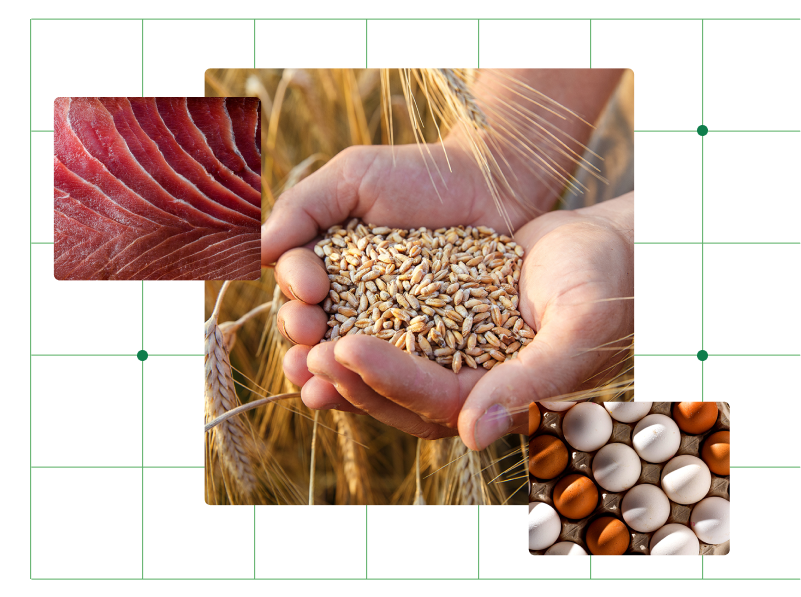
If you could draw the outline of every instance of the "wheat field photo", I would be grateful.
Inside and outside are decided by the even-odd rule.
[[[407,231],[390,223],[350,219],[320,233],[311,244],[330,276],[331,292],[321,304],[328,318],[325,342],[350,334],[375,335],[418,357],[424,357],[461,375],[496,370],[530,344],[538,329],[518,311],[518,289],[523,251],[514,235],[520,224],[550,211],[592,206],[633,190],[633,76],[629,70],[618,76],[598,114],[538,89],[518,72],[481,69],[210,69],[205,73],[206,97],[251,96],[261,100],[262,224],[282,195],[352,146],[391,146],[392,156],[403,146],[415,147],[422,178],[441,202],[461,179],[473,179],[497,218],[493,227],[460,225]],[[289,300],[278,286],[272,264],[264,264],[260,281],[207,281],[205,293],[205,499],[208,504],[527,504],[527,430],[508,434],[481,450],[470,450],[458,436],[420,439],[367,415],[339,410],[313,410],[301,401],[301,389],[286,377],[282,361],[293,345],[279,327],[278,310]],[[633,400],[633,333],[590,349],[609,356],[609,364],[572,392],[549,396],[548,400]],[[526,181],[534,181],[541,200],[531,200]],[[632,295],[606,299],[633,303]],[[544,81],[559,71],[544,71]],[[580,86],[584,71],[574,71]]]

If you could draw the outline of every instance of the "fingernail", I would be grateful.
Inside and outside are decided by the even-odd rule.
[[[339,403],[331,403],[319,407],[318,410],[331,410],[336,409],[339,407]]]
[[[292,300],[300,300],[295,293],[291,285],[287,283],[287,287],[290,296],[288,297]]]
[[[279,330],[288,340],[294,344],[297,344],[288,333],[286,329],[286,325],[282,318],[278,317],[277,320],[278,320]]]
[[[486,410],[476,423],[474,431],[474,440],[479,450],[483,449],[496,440],[508,432],[512,425],[512,418],[506,409],[501,404],[494,404]]]

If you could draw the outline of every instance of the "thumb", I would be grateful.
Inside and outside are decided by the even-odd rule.
[[[480,450],[508,433],[528,433],[528,407],[531,402],[544,400],[572,392],[595,372],[604,358],[602,352],[584,352],[588,347],[578,345],[579,341],[559,324],[543,327],[532,342],[519,353],[518,357],[493,368],[489,373],[481,378],[470,393],[459,416],[458,423],[459,434],[470,449]]]
[[[357,207],[359,200],[358,188],[370,165],[369,147],[351,147],[340,153],[319,170],[281,195],[263,226],[261,234],[261,255],[262,265],[274,264],[280,256],[290,249],[301,246],[315,238],[319,232],[345,220]]]

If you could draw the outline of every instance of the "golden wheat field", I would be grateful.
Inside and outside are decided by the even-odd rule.
[[[277,286],[271,268],[263,268],[260,281],[206,282],[206,369],[205,498],[211,504],[527,504],[527,436],[511,434],[479,452],[469,451],[458,437],[424,441],[368,417],[337,411],[315,411],[302,404],[298,389],[283,375],[282,360],[291,345],[277,330],[277,312],[286,299]],[[262,222],[266,219],[277,197],[326,164],[338,153],[353,145],[437,144],[448,131],[467,125],[466,143],[498,209],[526,209],[515,204],[508,165],[492,156],[500,154],[497,141],[483,132],[510,129],[526,112],[512,101],[502,112],[487,112],[474,102],[471,90],[480,83],[481,71],[446,69],[385,70],[373,69],[308,70],[302,69],[210,69],[205,78],[207,96],[259,96],[262,107]],[[541,172],[545,184],[561,197],[560,206],[589,205],[632,189],[632,116],[630,77],[624,76],[586,145],[543,129],[528,140],[533,149],[528,159]],[[616,347],[620,365],[615,376],[592,389],[555,399],[627,400],[633,398],[632,337],[626,337]],[[536,154],[540,149],[573,155],[574,172],[558,172]],[[580,116],[543,96],[538,104],[569,119]],[[437,173],[431,169],[431,184],[437,185]],[[522,89],[510,78],[509,90]]]

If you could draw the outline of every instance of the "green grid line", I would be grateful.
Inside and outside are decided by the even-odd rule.
[[[136,356],[131,354],[62,354],[34,353],[32,349],[32,310],[29,315],[29,386],[30,390],[29,411],[29,494],[33,496],[33,469],[68,469],[72,468],[99,469],[105,468],[116,469],[140,468],[142,476],[142,577],[119,577],[115,580],[157,579],[162,577],[146,577],[144,567],[144,469],[174,469],[205,468],[201,466],[150,466],[144,464],[144,361],[142,361],[142,463],[138,466],[61,466],[33,465],[33,358],[43,356]],[[145,21],[197,20],[202,21],[227,21],[252,20],[254,41],[254,69],[256,64],[256,21],[299,20],[294,18],[187,18],[173,17],[145,18],[111,18],[95,17],[43,18],[35,17],[29,21],[29,94],[33,97],[33,21],[140,21],[142,42],[141,62],[142,96],[145,97],[145,44],[144,37]],[[590,66],[592,69],[592,21],[701,21],[701,121],[704,122],[704,90],[705,68],[704,30],[706,21],[797,21],[801,19],[763,18],[625,18],[606,17],[593,19],[581,18],[524,18],[516,20],[533,20],[590,21]],[[801,244],[797,241],[784,241],[746,242],[706,241],[704,237],[704,140],[702,136],[702,203],[701,242],[638,242],[634,244],[700,244],[702,249],[702,347],[704,343],[703,318],[703,253],[705,245],[746,245],[763,244],[768,245]],[[34,245],[54,244],[51,241],[33,241],[33,133],[53,133],[52,129],[33,129],[33,107],[31,103],[29,115],[29,183],[30,193],[29,216],[29,265],[32,271]],[[434,21],[443,20],[476,21],[478,40],[478,68],[481,68],[481,20],[495,21],[507,19],[502,17],[477,19],[469,17],[449,18],[379,18],[372,20],[419,20]],[[729,129],[715,129],[708,133],[797,133],[801,130],[791,129],[739,130]],[[29,517],[29,534],[30,576],[33,580],[33,510],[31,501]],[[369,508],[365,506],[365,543],[368,548],[365,557],[365,578],[369,578],[369,548],[367,532],[369,521]],[[256,578],[256,506],[253,510],[253,578]],[[717,353],[708,356],[801,356],[801,354],[743,354]],[[731,468],[797,469],[801,466],[734,466]],[[695,130],[662,130],[636,129],[635,132],[651,133],[696,132]],[[365,23],[365,65],[368,65],[368,19],[363,19]],[[477,511],[479,546],[479,579],[481,558],[480,539],[481,507]],[[721,578],[717,580],[787,580],[782,578]],[[142,282],[142,345],[144,348],[144,282]],[[693,353],[683,354],[639,354],[634,356],[697,356]],[[630,580],[625,578],[596,579],[592,577],[592,556],[590,556],[590,577],[577,580]],[[103,577],[65,577],[70,580],[110,580]],[[201,356],[194,354],[152,354],[147,356]],[[362,18],[345,18],[324,19],[330,21],[358,21]],[[29,280],[29,293],[33,294],[33,275]],[[63,577],[42,577],[37,580],[55,580]],[[704,574],[702,557],[702,579]],[[395,580],[392,576],[384,580]],[[210,580],[217,577],[203,577]],[[692,577],[685,580],[699,580]],[[662,580],[657,577],[648,580]]]
[[[138,580],[151,581],[179,581],[192,580],[215,581],[296,581],[347,581],[360,580],[383,581],[430,581],[477,580],[469,578],[381,578],[363,579],[356,577],[311,578],[301,577],[292,577],[272,578],[260,577],[255,579],[242,577],[233,578],[229,577],[202,578],[196,577],[174,577],[170,578],[148,577],[143,578],[135,577],[120,577],[98,578],[75,577],[41,578],[30,578],[35,581],[62,581],[66,580],[97,581]],[[696,581],[701,580],[724,581],[797,581],[801,578],[740,578],[736,577],[724,578],[671,578],[667,577],[615,578],[606,578],[544,577],[493,577],[480,579],[486,581],[524,581],[528,580],[599,581],[653,581],[657,580],[680,581]]]
[[[480,68],[480,19],[478,19],[477,22],[477,68]]]
[[[655,245],[740,245],[799,245],[801,242],[795,241],[702,241],[635,241],[634,244]]]
[[[514,18],[492,17],[458,17],[454,18],[436,17],[425,18],[405,17],[394,18],[382,17],[371,18],[367,20],[380,21],[467,21],[480,19],[486,21],[584,21],[588,20],[605,21],[759,21],[797,21],[801,19],[797,17],[750,17],[728,18],[690,17],[632,17],[628,18],[618,17],[522,17]],[[208,17],[198,18],[176,17],[141,17],[137,18],[129,17],[72,17],[66,18],[50,17],[30,18],[31,21],[186,21],[247,21],[255,19],[242,17]],[[267,21],[354,21],[363,20],[363,17],[258,17],[254,20]]]
[[[368,21],[369,20],[365,19],[365,68],[368,68],[367,63],[368,65]]]
[[[253,22],[253,67],[255,70],[256,66],[256,19],[254,19]]]

